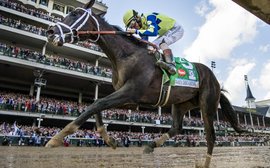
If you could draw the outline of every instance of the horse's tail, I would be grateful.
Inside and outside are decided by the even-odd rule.
[[[232,127],[233,127],[236,132],[241,133],[246,132],[248,132],[244,130],[239,127],[236,113],[233,108],[230,102],[226,96],[225,96],[223,92],[221,92],[220,99],[220,104],[222,112],[227,120],[229,121]],[[223,89],[222,91],[224,91]]]

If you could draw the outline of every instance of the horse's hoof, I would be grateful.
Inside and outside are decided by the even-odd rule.
[[[111,137],[110,136],[108,142],[106,143],[114,149],[116,149],[117,145],[117,141],[113,138]]]
[[[196,163],[195,166],[195,168],[203,168],[205,167],[201,164]]]
[[[59,141],[55,139],[52,139],[44,146],[50,148],[57,147],[62,145],[62,142],[59,142]]]
[[[45,146],[46,148],[50,148],[57,147],[55,145],[51,144],[48,142]]]
[[[149,154],[154,152],[154,148],[149,146],[146,146],[144,149],[143,153],[145,154]]]

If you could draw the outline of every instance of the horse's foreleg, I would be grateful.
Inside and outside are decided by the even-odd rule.
[[[77,126],[74,122],[74,121],[70,123],[67,126],[57,134],[51,138],[49,142],[46,145],[46,147],[57,147],[62,145],[63,143],[63,141],[64,137],[75,132],[79,127],[80,126]]]
[[[83,113],[76,119],[69,124],[62,130],[56,135],[47,143],[46,147],[56,147],[62,145],[64,137],[75,132],[83,123],[93,115],[99,113],[103,110],[121,105],[127,103],[133,103],[130,95],[134,95],[133,94],[128,87],[123,87],[122,88],[115,92],[103,98],[99,99],[89,106],[87,107],[85,112]],[[101,136],[102,136],[108,139],[106,131],[101,129]]]
[[[106,143],[114,149],[116,149],[117,145],[117,144],[116,140],[108,135],[103,123],[102,118],[102,117],[101,113],[97,113],[99,114],[95,114],[96,124],[97,128],[97,132],[99,132],[99,133]]]

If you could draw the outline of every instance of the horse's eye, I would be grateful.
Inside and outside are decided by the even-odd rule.
[[[69,14],[71,14],[71,16],[77,16],[77,12],[75,11],[73,11]]]

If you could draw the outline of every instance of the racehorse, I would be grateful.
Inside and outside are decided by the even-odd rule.
[[[78,31],[90,31],[94,32],[107,31],[120,31],[116,27],[109,24],[102,18],[91,12],[91,8],[95,1],[91,0],[82,8],[77,8],[65,17],[62,22],[59,22],[49,28],[47,32],[48,41],[57,46],[61,46],[65,43],[74,43],[78,40],[84,40],[88,39],[96,42],[101,48],[110,60],[112,68],[112,85],[116,91],[107,96],[99,99],[87,107],[84,113],[70,123],[47,143],[47,147],[56,147],[62,145],[62,141],[64,137],[75,132],[90,116],[95,115],[96,120],[97,130],[101,135],[107,144],[115,148],[116,146],[114,139],[108,136],[103,123],[101,114],[102,110],[128,104],[142,104],[155,105],[159,100],[162,72],[160,68],[155,65],[156,59],[153,55],[148,53],[146,45],[133,36],[121,35],[117,35],[83,34],[79,35]],[[155,147],[159,147],[168,139],[180,133],[182,126],[183,117],[187,111],[199,107],[202,112],[206,135],[207,145],[207,153],[204,167],[209,167],[215,142],[215,132],[213,124],[215,114],[220,103],[223,114],[238,133],[242,132],[237,122],[236,114],[229,101],[224,94],[213,72],[205,65],[198,63],[194,63],[199,75],[199,88],[179,87],[172,87],[171,92],[166,105],[172,107],[172,113],[173,123],[171,129],[157,140],[151,143],[144,148],[144,153],[148,153],[153,152]]]

